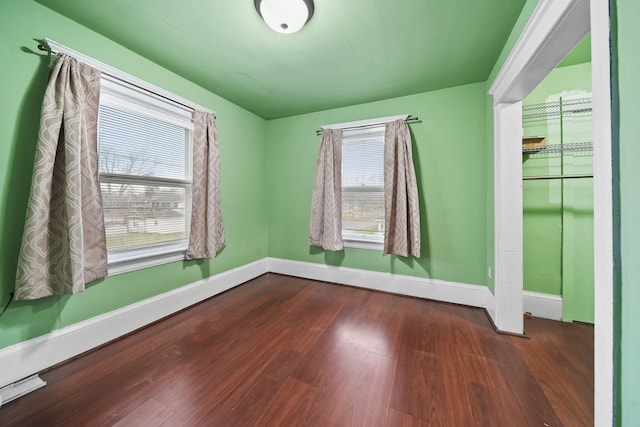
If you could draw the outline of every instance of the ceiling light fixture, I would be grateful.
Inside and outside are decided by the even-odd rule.
[[[313,0],[254,0],[254,4],[256,9],[267,25],[273,30],[277,32],[288,34],[294,33],[300,30],[310,19],[314,12],[314,5]]]

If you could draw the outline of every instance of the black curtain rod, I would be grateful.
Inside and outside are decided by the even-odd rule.
[[[345,129],[357,129],[375,127],[376,127],[381,125],[385,123],[374,123],[370,124],[358,126],[354,126],[342,128]],[[409,115],[405,120],[408,124],[414,123],[420,121],[419,117]],[[323,131],[323,129],[318,129],[315,131],[317,136],[321,135]]]
[[[42,44],[38,44],[37,48],[42,51],[43,51],[47,52],[51,54],[54,53],[51,49],[51,48]]]
[[[102,73],[118,80],[123,81],[129,85],[136,87],[145,91],[153,93],[158,96],[174,103],[185,107],[192,110],[197,110],[193,105],[189,105],[161,94],[152,91],[147,88],[139,86],[131,82],[128,82],[117,76],[115,76],[104,71],[101,71]],[[40,50],[46,52],[50,54],[57,54],[51,47],[44,43],[39,43],[37,47]],[[216,113],[212,113],[214,118],[217,119]],[[206,108],[205,111],[209,111]]]

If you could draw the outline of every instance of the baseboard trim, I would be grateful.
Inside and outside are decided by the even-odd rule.
[[[523,306],[524,312],[533,315],[531,316],[555,320],[562,320],[562,297],[558,295],[547,294],[529,291],[523,291]]]
[[[171,291],[49,333],[45,335],[1,349],[0,354],[0,388],[4,387],[111,341],[188,307],[269,272],[347,285],[433,300],[484,308],[490,316],[495,310],[494,296],[488,288],[484,286],[343,267],[275,258],[264,258],[249,264],[244,265]],[[558,296],[524,291],[523,296],[524,310],[537,317],[560,320],[562,313],[562,299]]]
[[[265,258],[255,262],[238,267],[179,288],[54,331],[42,336],[10,346],[0,350],[0,388],[4,387],[85,352],[102,345],[190,306],[241,284],[268,272],[268,262]]]
[[[440,301],[485,308],[492,303],[493,296],[487,287],[483,286],[432,279],[358,269],[274,258],[268,258],[268,268],[270,272],[359,287],[374,290]]]

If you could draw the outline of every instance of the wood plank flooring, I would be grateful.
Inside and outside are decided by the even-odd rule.
[[[483,310],[272,274],[267,274],[40,375],[49,385],[0,408],[0,425],[7,426],[481,426],[593,426],[593,327],[531,318],[524,320],[529,339],[494,333]]]

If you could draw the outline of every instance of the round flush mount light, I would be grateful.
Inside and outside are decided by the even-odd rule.
[[[294,33],[300,30],[309,20],[312,16],[314,11],[314,5],[313,0],[254,0],[254,4],[256,9],[267,25],[273,30],[277,32],[288,34]]]

